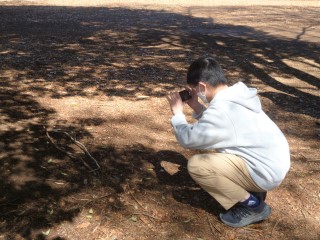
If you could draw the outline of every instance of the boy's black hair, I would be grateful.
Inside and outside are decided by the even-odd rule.
[[[222,69],[216,60],[212,57],[201,57],[193,62],[190,66],[187,73],[187,84],[191,85],[192,86],[196,86],[201,81],[208,83],[213,86],[215,87],[222,84],[227,84],[227,80],[224,74]]]

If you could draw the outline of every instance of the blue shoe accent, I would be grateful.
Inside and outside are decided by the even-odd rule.
[[[260,200],[252,194],[250,194],[249,198],[242,202],[239,202],[243,205],[251,208],[255,208],[259,206],[260,204]]]

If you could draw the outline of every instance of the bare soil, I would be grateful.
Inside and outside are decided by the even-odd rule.
[[[316,240],[320,238],[320,156],[319,152],[320,126],[319,90],[320,66],[320,29],[318,1],[200,1],[198,5],[193,1],[165,1],[158,4],[153,1],[81,1],[0,1],[0,8],[0,180],[0,239],[98,239],[102,240],[129,239],[249,239]],[[277,189],[268,193],[267,201],[274,211],[267,221],[236,230],[224,225],[217,219],[222,207],[193,182],[186,170],[187,159],[197,152],[184,149],[177,144],[169,122],[171,115],[165,96],[171,91],[184,88],[186,69],[193,60],[205,54],[213,54],[223,67],[231,85],[241,80],[250,86],[258,88],[264,110],[280,127],[288,139],[291,150],[292,166],[283,184]],[[101,168],[91,172],[96,166],[95,162],[63,134],[49,132],[59,128],[84,144]],[[58,150],[57,146],[72,154],[73,158]],[[45,134],[48,130],[54,145]]]

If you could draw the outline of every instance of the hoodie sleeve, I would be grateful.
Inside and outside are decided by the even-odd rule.
[[[228,117],[223,110],[220,110],[213,107],[209,107],[209,109],[205,110],[202,116],[199,121],[194,124],[188,124],[184,114],[179,114],[172,117],[171,122],[175,132],[176,137],[178,141],[184,148],[193,149],[212,149],[223,148],[235,145],[237,140],[236,135],[232,121]]]

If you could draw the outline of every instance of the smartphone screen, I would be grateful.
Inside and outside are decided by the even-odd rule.
[[[179,94],[182,100],[183,101],[184,101],[188,100],[192,98],[191,93],[190,95],[189,91],[185,90],[181,91],[180,90]]]

